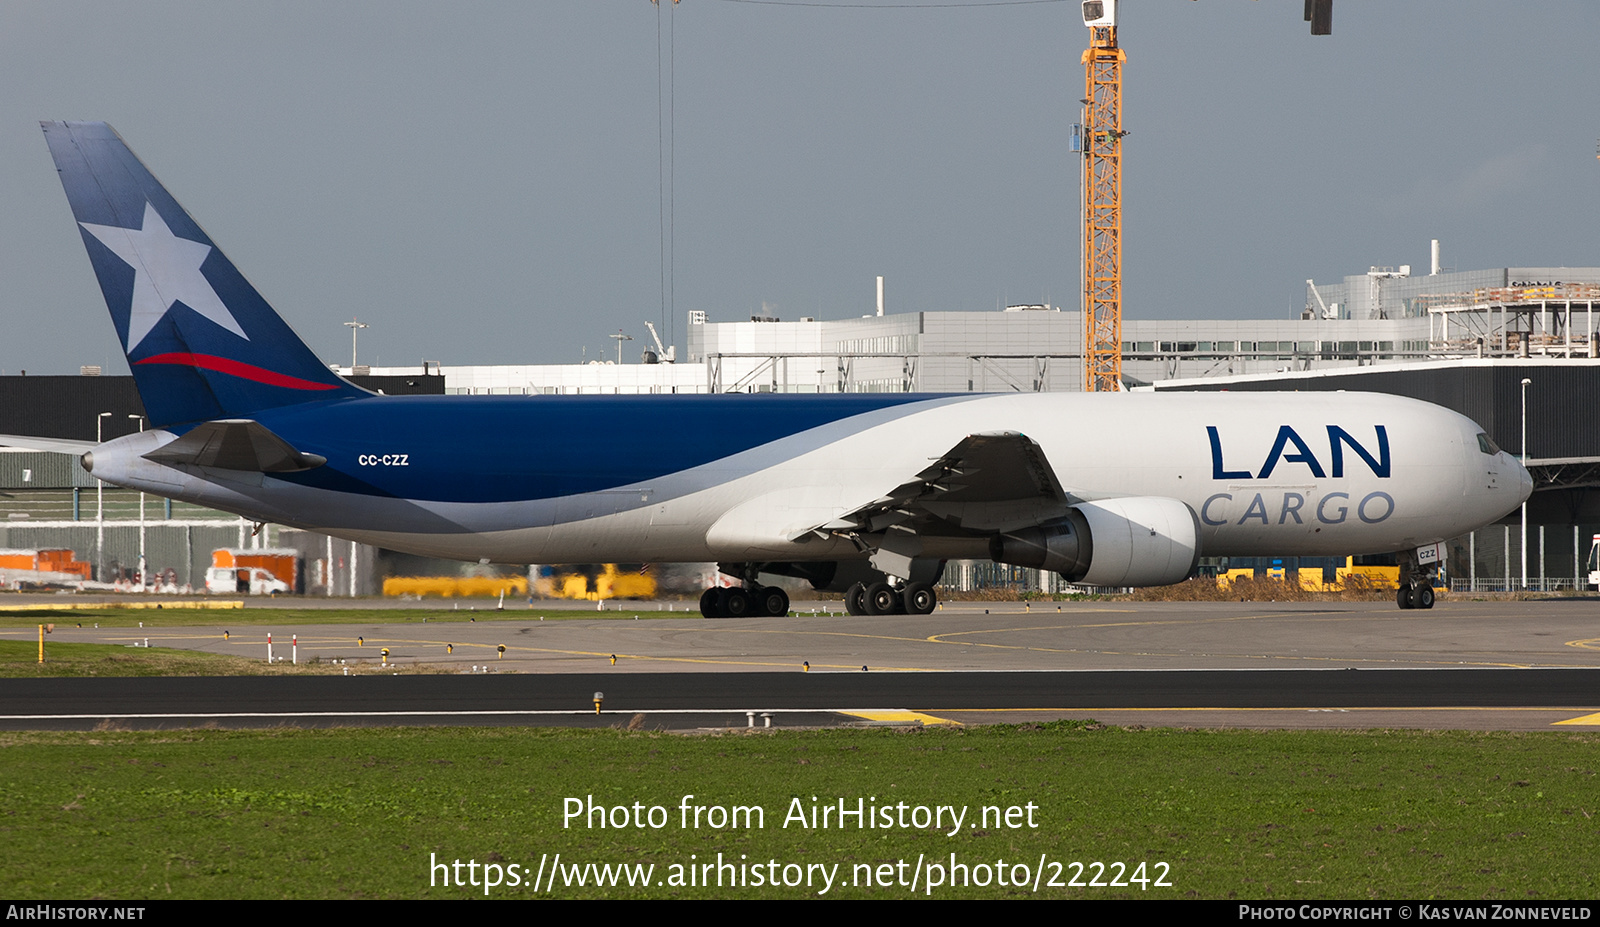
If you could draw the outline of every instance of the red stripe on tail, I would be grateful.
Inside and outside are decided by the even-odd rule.
[[[218,372],[268,385],[301,390],[337,390],[339,385],[319,383],[281,374],[251,365],[215,356],[189,353],[165,353],[138,360],[134,364],[168,364],[194,367]]]

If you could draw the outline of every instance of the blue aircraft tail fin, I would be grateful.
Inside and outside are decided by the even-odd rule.
[[[314,401],[370,395],[336,375],[304,344],[107,124],[95,122],[42,122],[45,136],[152,425],[158,427],[248,416],[261,410]]]

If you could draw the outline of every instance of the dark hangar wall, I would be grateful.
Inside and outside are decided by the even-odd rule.
[[[1230,391],[1365,391],[1410,396],[1455,410],[1478,422],[1500,446],[1515,455],[1521,455],[1521,380],[1528,377],[1528,457],[1533,458],[1600,457],[1600,365],[1589,363],[1566,365],[1532,365],[1458,366],[1418,370],[1387,370],[1381,367],[1367,368],[1358,373],[1214,384],[1155,385],[1158,390]]]
[[[113,414],[104,421],[103,436],[107,440],[137,431],[139,422],[128,416],[145,414],[132,376],[0,376],[0,434],[18,435],[76,440],[95,440],[98,415],[108,411]],[[444,393],[444,376],[355,376],[346,379],[367,389],[393,395],[423,394],[439,395]]]

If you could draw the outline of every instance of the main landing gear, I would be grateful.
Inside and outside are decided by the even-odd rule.
[[[937,597],[932,585],[925,583],[906,583],[897,588],[886,582],[875,582],[870,584],[859,582],[849,588],[845,594],[846,611],[852,615],[931,614],[937,605]]]
[[[730,587],[715,587],[704,590],[700,600],[700,610],[705,618],[780,617],[788,614],[790,603],[787,593],[779,587],[765,587],[755,586],[750,588]]]
[[[760,580],[763,574],[808,580],[814,590],[845,594],[846,611],[851,615],[931,614],[938,606],[935,586],[943,572],[944,561],[912,559],[907,578],[892,577],[861,560],[801,562],[718,562],[718,570],[741,584],[734,587],[716,587],[703,591],[700,602],[701,613],[708,618],[782,616],[788,614],[790,603],[787,593],[781,588],[763,585]]]

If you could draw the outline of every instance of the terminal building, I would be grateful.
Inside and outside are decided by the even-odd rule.
[[[1422,397],[1479,421],[1502,448],[1526,456],[1537,491],[1529,506],[1528,581],[1523,583],[1521,525],[1493,526],[1452,541],[1448,574],[1460,588],[1560,587],[1582,584],[1593,535],[1600,530],[1600,430],[1593,426],[1594,409],[1600,408],[1600,268],[1537,267],[1410,275],[1409,268],[1375,268],[1338,282],[1308,282],[1304,306],[1297,317],[1277,320],[1123,320],[1124,384],[1133,389],[1241,389],[1372,390]],[[663,394],[662,393],[1027,392],[1084,389],[1082,316],[1076,311],[1040,304],[998,310],[885,313],[841,320],[761,317],[717,322],[703,312],[690,312],[684,356],[673,358],[676,349],[646,351],[641,363],[335,368],[372,390],[473,395]],[[0,377],[0,432],[83,439],[132,431],[142,410],[129,377]],[[55,493],[50,523],[83,555],[83,493],[96,482],[57,455],[0,454],[0,548],[33,546],[45,495]],[[375,591],[377,552],[349,549],[344,556],[314,537],[294,540],[327,563],[305,571],[329,590]],[[192,577],[209,551],[195,552],[192,529],[238,533],[237,519],[164,507],[156,520],[222,522],[190,525],[191,539],[163,541]],[[99,562],[130,563],[130,552],[98,530]],[[975,572],[968,564],[947,573],[946,581],[972,582]],[[1280,564],[1288,572],[1333,568],[1329,564]]]

